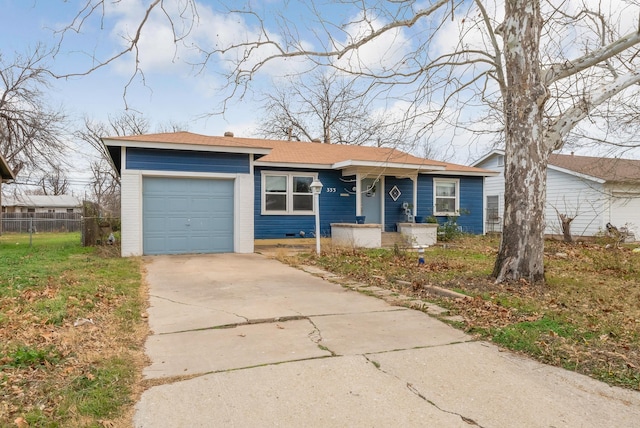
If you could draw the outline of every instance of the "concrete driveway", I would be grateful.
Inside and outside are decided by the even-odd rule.
[[[149,323],[152,332],[145,347],[151,362],[143,374],[156,385],[145,391],[136,407],[135,427],[382,427],[401,426],[456,427],[634,427],[640,423],[640,393],[611,387],[583,376],[503,352],[491,344],[477,341],[422,312],[398,306],[259,255],[222,254],[189,256],[162,256],[147,258],[147,279],[150,289]],[[389,295],[372,287],[371,294]]]

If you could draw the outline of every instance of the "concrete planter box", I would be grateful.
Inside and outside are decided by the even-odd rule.
[[[341,223],[331,223],[331,236],[333,245],[344,247],[359,248],[380,248],[382,241],[382,226],[379,224],[363,224]]]
[[[431,223],[397,223],[398,230],[407,241],[409,245],[416,247],[421,246],[430,246],[436,244],[437,240],[437,231],[438,225]]]

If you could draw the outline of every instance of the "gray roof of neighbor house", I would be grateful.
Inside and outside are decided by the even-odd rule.
[[[14,180],[15,176],[13,172],[6,162],[3,156],[1,154],[0,156],[0,178],[3,182],[5,181]]]
[[[59,195],[55,196],[47,195],[20,195],[16,197],[7,197],[2,199],[2,206],[13,206],[39,208],[76,208],[82,206],[82,201],[74,196],[68,195]]]
[[[636,183],[640,182],[640,160],[617,158],[611,158],[587,156],[581,156],[573,154],[551,154],[549,158],[549,167],[558,170],[563,170],[570,173],[577,174],[591,178],[597,181],[607,182],[630,183]],[[504,150],[496,149],[490,152],[477,161],[472,164],[475,166],[481,164],[487,159],[495,155],[505,155]]]
[[[558,154],[551,154],[549,160],[549,164],[561,168],[600,179],[609,182],[640,182],[640,160],[616,158],[608,158]]]
[[[263,155],[256,163],[277,165],[293,164],[344,169],[353,166],[386,166],[419,171],[446,174],[460,174],[486,176],[494,175],[492,171],[461,165],[417,157],[393,148],[319,143],[234,137],[230,135],[222,136],[208,136],[186,132],[166,133],[102,138],[107,147],[120,145],[146,147],[166,147],[170,144],[172,148],[187,147],[194,149],[195,147],[222,150],[250,150]]]

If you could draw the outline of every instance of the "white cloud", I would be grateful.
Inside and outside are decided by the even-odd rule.
[[[160,8],[156,7],[151,13],[140,35],[140,39],[138,43],[139,60],[139,66],[145,73],[154,72],[184,75],[190,68],[187,64],[196,57],[193,51],[184,47],[181,42],[175,42],[175,38],[183,35],[191,25],[191,17],[188,13],[183,20],[175,18],[178,4],[166,2],[169,14],[174,17],[172,21],[167,18]],[[113,21],[113,28],[110,34],[120,50],[127,48],[134,37],[145,15],[147,6],[140,0],[124,0],[119,2],[111,2],[105,11],[105,18]],[[115,65],[115,69],[118,73],[129,74],[135,69],[135,52],[119,60]]]
[[[340,59],[335,61],[336,66],[353,72],[364,71],[382,72],[391,70],[402,69],[407,54],[411,54],[412,48],[411,40],[407,37],[406,30],[402,28],[396,28],[388,31],[364,44],[356,49],[350,51]],[[350,20],[351,24],[345,27],[344,31],[347,35],[341,40],[336,40],[337,46],[341,48],[361,40],[372,32],[380,29],[389,23],[378,19],[365,20],[361,13]]]

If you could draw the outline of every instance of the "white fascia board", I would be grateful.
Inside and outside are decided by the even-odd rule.
[[[480,164],[491,157],[495,155],[505,155],[505,151],[500,149],[494,149],[489,152],[483,156],[483,157],[476,161],[471,164],[471,166],[476,166]]]
[[[237,173],[228,173],[206,172],[175,171],[153,170],[128,170],[130,171],[134,171],[138,173],[143,177],[156,177],[179,178],[197,178],[220,179],[233,179],[244,175],[248,176],[251,174]]]
[[[373,161],[362,161],[347,160],[332,164],[332,169],[343,169],[351,167],[361,167],[384,168],[405,169],[417,171],[422,171],[426,170],[431,171],[445,171],[445,166],[424,164],[424,165],[400,163]]]
[[[184,144],[153,142],[130,141],[124,140],[116,140],[105,138],[102,140],[105,146],[116,146],[138,148],[166,149],[175,150],[201,151],[230,153],[251,154],[269,154],[272,149],[268,148],[243,147],[227,146],[202,145],[194,144]]]
[[[583,179],[592,181],[601,184],[606,183],[606,180],[577,172],[569,169],[563,168],[553,165],[549,163],[548,168],[577,177]]]
[[[428,175],[441,175],[464,176],[479,176],[483,177],[490,176],[496,176],[500,175],[500,172],[487,170],[486,172],[475,172],[453,171],[448,171],[426,172],[421,172],[421,174]]]
[[[331,165],[325,164],[306,164],[298,163],[276,162],[270,162],[257,160],[253,162],[253,166],[268,167],[288,168],[295,169],[328,169],[332,169]]]

